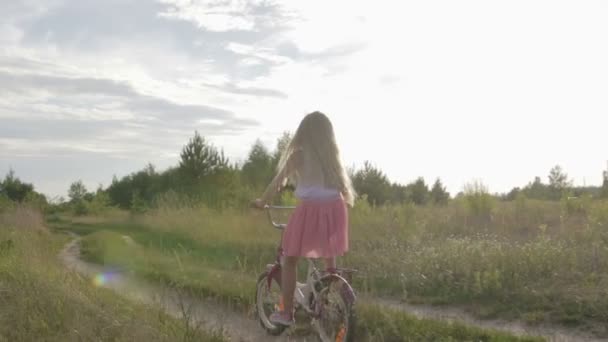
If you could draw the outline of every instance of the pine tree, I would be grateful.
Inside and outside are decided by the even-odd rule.
[[[562,170],[561,166],[557,165],[551,169],[548,177],[549,179],[549,187],[551,191],[551,195],[552,199],[557,199],[561,198],[564,193],[572,186],[572,182],[568,179],[568,175]]]
[[[601,189],[600,197],[603,198],[608,199],[608,170],[607,170],[603,172],[603,183]]]
[[[363,169],[357,171],[353,177],[353,184],[357,193],[361,195],[367,195],[367,199],[370,204],[381,205],[391,198],[391,184],[385,174],[380,169],[375,167],[370,162],[365,161]]]
[[[69,192],[68,190],[68,195],[71,201],[71,202],[76,203],[80,202],[84,200],[86,195],[87,195],[87,190],[84,184],[81,180],[78,180],[70,185]]]
[[[430,193],[430,197],[433,204],[438,205],[446,205],[449,199],[450,195],[446,190],[441,181],[438,177],[434,184]]]
[[[0,184],[0,194],[2,194],[11,200],[16,202],[20,202],[24,201],[28,194],[34,191],[34,188],[32,184],[22,182],[18,177],[16,177],[14,172],[11,168],[8,173]]]
[[[210,175],[217,170],[228,167],[228,161],[223,152],[218,151],[214,146],[210,144],[196,131],[194,137],[190,139],[187,145],[182,149],[179,169],[187,176],[194,180],[200,180],[205,177]]]
[[[429,190],[423,178],[421,177],[414,182],[405,187],[408,188],[410,193],[412,202],[417,205],[425,205],[429,198]]]
[[[248,184],[258,188],[264,187],[266,185],[271,181],[274,174],[274,167],[273,158],[268,151],[268,150],[258,138],[252,147],[249,153],[247,161],[244,164],[242,168],[242,173],[245,180]]]

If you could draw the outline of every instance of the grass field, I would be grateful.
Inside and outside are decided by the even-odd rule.
[[[361,270],[353,280],[357,290],[371,295],[405,299],[412,302],[466,305],[479,316],[525,319],[531,323],[548,322],[578,326],[591,323],[596,330],[608,321],[607,277],[608,273],[608,234],[607,203],[601,202],[591,203],[588,208],[569,212],[561,203],[526,201],[522,203],[498,203],[487,217],[471,214],[468,207],[459,203],[443,208],[405,206],[374,209],[361,205],[351,212],[351,252],[342,260],[345,265]],[[146,277],[182,282],[210,293],[221,283],[223,288],[222,296],[229,300],[246,304],[253,279],[273,258],[279,234],[270,228],[263,213],[225,211],[221,213],[202,208],[157,210],[142,216],[98,219],[99,223],[73,223],[70,229],[83,234],[94,233],[84,240],[84,249],[89,260],[107,263],[121,263],[126,259]],[[121,248],[121,235],[131,236],[140,248]],[[140,257],[123,256],[138,250]]]
[[[212,243],[204,247],[196,246],[179,236],[156,234],[141,226],[117,223],[109,224],[93,220],[97,223],[78,223],[71,226],[73,230],[86,235],[82,243],[83,257],[88,260],[108,265],[119,266],[132,270],[146,278],[184,287],[202,296],[219,298],[237,310],[248,311],[253,303],[253,290],[257,273],[247,271],[246,262],[235,266],[228,260],[223,261],[227,269],[221,269],[222,258],[228,256],[210,248]],[[431,320],[416,319],[404,313],[371,305],[359,305],[357,309],[358,321],[357,341],[408,341],[431,340],[476,341],[535,341],[535,338],[518,338],[502,333],[486,331],[457,324],[449,324]],[[134,243],[123,237],[132,237]],[[99,226],[107,229],[100,230]]]
[[[71,272],[65,270],[59,262],[57,254],[68,240],[68,236],[54,235],[44,228],[42,217],[39,213],[25,208],[18,208],[9,212],[0,213],[0,341],[225,341],[219,334],[210,334],[194,327],[186,327],[182,321],[171,318],[157,309],[130,302],[118,297],[112,291],[94,287],[91,281]]]
[[[607,309],[606,286],[608,266],[607,203],[600,202],[545,202],[520,199],[514,202],[475,204],[488,199],[473,199],[452,202],[448,207],[424,207],[404,206],[381,208],[358,205],[351,213],[351,252],[341,260],[343,264],[361,270],[354,278],[354,285],[358,292],[366,295],[402,299],[416,303],[448,304],[462,306],[481,317],[525,320],[531,324],[547,322],[584,329],[592,329],[597,336],[606,336]],[[71,230],[85,236],[83,243],[84,257],[91,261],[128,267],[146,278],[179,284],[193,289],[203,295],[218,297],[245,311],[253,302],[252,289],[257,275],[273,258],[279,233],[270,228],[262,212],[227,210],[220,212],[198,207],[158,209],[143,215],[131,216],[120,214],[75,219],[69,222],[56,222],[55,227]],[[359,308],[364,317],[361,329],[369,333],[379,326],[392,324],[374,320],[374,315],[365,316],[368,308]],[[136,244],[129,244],[122,235],[130,236]]]

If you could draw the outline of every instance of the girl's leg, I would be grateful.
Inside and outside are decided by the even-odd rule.
[[[296,285],[297,273],[297,267],[298,257],[286,256],[284,259],[282,269],[282,283],[281,283],[284,306],[284,312],[292,316],[293,310],[293,299]]]

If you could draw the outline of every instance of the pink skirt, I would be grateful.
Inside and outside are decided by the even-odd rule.
[[[329,258],[343,255],[348,249],[348,218],[346,205],[342,197],[334,199],[326,200],[305,200],[300,202],[291,216],[283,236],[282,243],[283,252],[285,256],[294,256],[312,258]]]

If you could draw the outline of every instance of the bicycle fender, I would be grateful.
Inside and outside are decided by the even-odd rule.
[[[277,283],[277,284],[281,285],[281,266],[279,263],[275,263],[267,272],[267,285],[269,289],[271,287],[271,283],[274,278]]]

